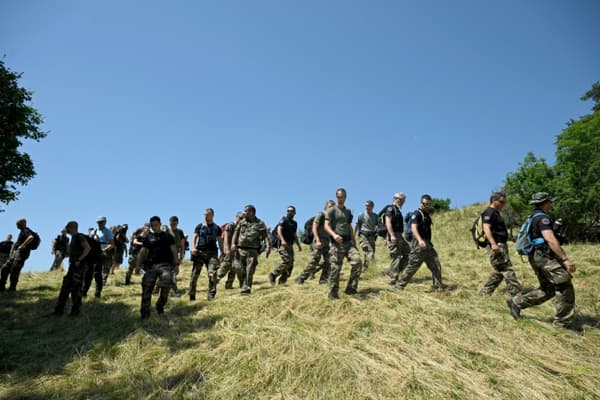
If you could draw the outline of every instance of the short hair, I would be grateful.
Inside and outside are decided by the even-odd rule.
[[[374,202],[372,200],[368,200],[364,203],[367,205],[372,207],[374,206]]]
[[[287,208],[287,209],[291,209],[295,212],[296,210],[295,206],[291,205],[290,204]]]
[[[345,189],[343,188],[338,188],[336,191],[336,195],[339,192],[343,192],[344,195],[347,195],[347,193]]]
[[[240,211],[239,210],[236,214],[236,218],[241,218],[243,216],[244,212]]]
[[[207,208],[206,207],[205,212],[209,212],[214,216],[215,213],[213,208]]]
[[[499,199],[504,198],[506,197],[506,193],[502,192],[494,192],[490,197],[490,203],[492,203],[494,201],[501,200]]]
[[[428,194],[424,194],[421,196],[421,200],[427,200],[432,201],[432,197]]]
[[[170,222],[179,222],[179,220],[177,216],[171,216],[169,219]]]
[[[335,206],[335,204],[336,204],[334,200],[328,200],[325,205],[324,209],[326,209],[330,207],[331,206]]]
[[[17,220],[16,223],[17,224],[26,224],[26,220],[25,218],[21,218]]]
[[[70,221],[66,224],[65,229],[68,229],[72,227],[77,229],[78,227],[78,223],[75,221]]]
[[[253,205],[249,204],[250,205],[246,205],[244,208],[245,211],[253,211],[251,212],[256,213],[256,209]]]
[[[157,222],[161,223],[161,221],[160,217],[156,216],[152,216],[149,221],[151,225],[152,222]]]

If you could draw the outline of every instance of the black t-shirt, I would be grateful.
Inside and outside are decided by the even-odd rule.
[[[116,249],[120,252],[122,252],[125,248],[126,236],[126,232],[120,232],[114,235],[114,242]]]
[[[482,215],[482,220],[484,224],[490,224],[492,235],[494,239],[497,243],[506,243],[508,239],[508,232],[504,221],[500,213],[496,208],[488,207]]]
[[[531,231],[531,240],[543,237],[542,231],[547,230],[553,230],[554,224],[551,218],[546,214],[541,211],[537,210],[533,214],[540,214],[534,216],[530,227]]]
[[[431,242],[432,235],[431,230],[432,221],[429,214],[426,213],[419,209],[414,212],[411,216],[410,221],[411,225],[417,224],[417,229],[422,239],[426,242]]]
[[[288,244],[293,244],[295,240],[297,229],[297,221],[286,217],[282,217],[279,223],[282,229],[282,235],[285,240]]]
[[[144,237],[143,247],[149,249],[148,257],[147,260],[150,265],[155,264],[164,263],[173,264],[173,256],[170,246],[175,244],[173,236],[166,232],[161,231],[158,233],[151,231],[145,239]]]
[[[215,252],[218,248],[217,243],[217,239],[222,235],[222,231],[219,225],[213,223],[211,224],[200,224],[195,227],[194,233],[198,235],[197,242],[194,247],[203,251],[211,250]]]
[[[402,233],[404,229],[404,223],[402,214],[399,208],[393,205],[390,205],[386,207],[384,214],[387,217],[391,217],[391,223],[393,231],[398,233]]]
[[[0,253],[5,254],[10,254],[11,248],[12,250],[13,242],[11,241],[2,241],[4,242],[0,242]]]
[[[66,251],[69,240],[67,236],[65,235],[59,235],[55,238],[54,243],[54,250],[59,251]]]

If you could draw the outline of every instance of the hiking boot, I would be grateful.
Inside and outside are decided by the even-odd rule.
[[[275,286],[276,282],[276,278],[274,274],[271,271],[268,275],[268,279],[271,286]]]
[[[244,288],[240,291],[240,295],[245,296],[247,296],[251,294],[251,289],[249,288]]]
[[[584,336],[584,331],[583,327],[579,324],[575,323],[570,323],[564,324],[557,321],[553,321],[553,327],[559,329],[563,329],[569,332],[578,336]]]
[[[278,284],[280,285],[284,285],[287,281],[287,277],[285,277],[281,276],[279,279]]]
[[[209,293],[207,295],[207,300],[210,301],[211,301],[215,299],[215,294]]]
[[[339,300],[338,290],[331,290],[328,295],[328,299],[333,300]]]
[[[510,298],[506,300],[506,303],[509,308],[511,316],[516,320],[520,320],[521,316],[520,314],[521,310],[514,302],[511,298]]]
[[[323,285],[328,284],[328,279],[320,279],[319,281],[319,285]]]
[[[231,282],[226,282],[225,287],[226,291],[227,290],[233,289],[233,283]]]
[[[404,291],[405,287],[397,284],[396,283],[393,287],[393,290],[397,292],[401,292]]]
[[[160,314],[164,314],[164,306],[162,305],[158,305],[157,303],[156,308],[157,314],[162,315]]]
[[[305,280],[303,278],[299,277],[297,279],[296,277],[295,283],[299,285],[303,285],[305,282]]]
[[[190,301],[195,301],[196,299],[196,298],[195,294],[190,294],[189,299],[190,297]]]
[[[149,318],[150,316],[150,312],[144,311],[146,312],[141,312],[141,319],[144,320]]]
[[[357,290],[351,287],[347,287],[344,292],[346,294],[352,296],[357,294]]]
[[[173,289],[171,292],[171,296],[178,298],[182,296],[181,292],[179,290]]]
[[[101,292],[97,291],[96,290],[95,295],[94,293],[95,298],[101,298]]]

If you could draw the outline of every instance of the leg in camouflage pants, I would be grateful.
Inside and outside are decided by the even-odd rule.
[[[389,268],[384,272],[391,277],[393,283],[395,283],[408,264],[410,249],[408,242],[403,238],[402,233],[394,233],[397,239],[397,243],[392,243],[390,235],[387,236],[387,245],[391,261]]]
[[[571,275],[564,266],[555,259],[548,256],[541,250],[537,250],[529,256],[529,262],[537,277],[540,285],[540,288],[524,293],[519,293],[511,299],[518,308],[523,309],[544,303],[556,295],[556,312],[554,318],[554,325],[564,327],[568,327],[573,321],[575,314],[575,295],[574,288],[571,281]]]
[[[408,264],[401,274],[395,286],[396,289],[403,290],[423,263],[424,261],[432,274],[433,284],[433,288],[443,288],[441,269],[441,265],[437,253],[430,243],[423,249],[420,248],[417,241],[413,239],[411,243]]]
[[[237,252],[229,254],[231,255],[225,256],[220,264],[220,266],[217,275],[217,281],[220,281],[223,277],[228,276],[225,284],[225,289],[232,289],[234,280],[237,274],[238,268],[239,270]],[[243,284],[243,280],[239,280],[240,288]]]
[[[238,248],[239,260],[239,264],[240,268],[238,277],[243,280],[243,286],[241,290],[241,294],[250,294],[253,282],[253,276],[255,272],[256,267],[258,264],[258,256],[259,254],[257,249],[245,248]]]
[[[311,243],[311,257],[308,264],[296,280],[296,282],[301,284],[321,268],[319,264],[321,258],[323,258],[322,273],[319,282],[321,284],[326,283],[329,278],[330,269],[329,256],[329,251],[330,247],[329,242],[322,241],[322,248],[318,249],[316,246],[316,242]]]
[[[355,294],[360,276],[361,272],[361,263],[360,254],[358,250],[351,241],[339,243],[332,241],[330,245],[330,260],[331,264],[330,285],[330,295],[337,295],[339,288],[339,280],[344,257],[345,257],[349,260],[351,267],[350,275],[345,292],[348,294]]]
[[[294,253],[293,244],[288,244],[285,246],[279,246],[278,252],[281,258],[281,261],[279,265],[271,274],[275,277],[280,276],[279,280],[279,284],[284,284],[291,275],[293,269],[294,263]]]
[[[371,234],[361,234],[359,237],[359,244],[363,252],[364,256],[363,267],[362,272],[366,271],[369,265],[373,263],[375,255],[376,241],[377,237],[375,233]]]
[[[69,295],[71,295],[72,306],[71,311],[71,315],[75,315],[79,314],[82,302],[82,298],[83,280],[87,266],[84,263],[80,264],[76,264],[70,263],[67,273],[64,277],[60,290],[57,303],[54,312],[57,315],[62,315],[64,311]]]
[[[521,287],[519,281],[518,281],[510,260],[507,245],[504,243],[497,243],[500,251],[497,255],[493,253],[490,246],[487,247],[490,258],[490,262],[494,270],[483,287],[480,292],[481,295],[491,295],[504,279],[506,282],[507,290],[511,296],[514,296],[521,291]]]
[[[61,269],[61,265],[65,257],[65,252],[61,250],[56,250],[54,256],[55,254],[55,257],[52,265],[50,269],[50,271],[58,270]]]
[[[195,301],[197,282],[201,272],[202,267],[206,265],[208,273],[208,298],[212,299],[216,293],[217,276],[218,266],[218,253],[215,251],[200,251],[194,258],[189,290],[190,299]]]
[[[152,293],[157,281],[160,288],[159,298],[156,304],[157,313],[161,315],[164,311],[164,307],[168,299],[168,294],[172,284],[172,271],[173,267],[169,264],[155,264],[148,268],[144,274],[142,281],[141,315],[142,319],[148,318],[150,315]]]
[[[128,269],[126,273],[125,284],[128,285],[131,283],[131,278],[135,270],[136,265],[137,253],[130,253],[129,257],[128,258]]]

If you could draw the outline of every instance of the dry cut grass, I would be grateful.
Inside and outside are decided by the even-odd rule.
[[[376,266],[371,266],[359,284],[359,296],[329,302],[326,289],[312,280],[300,287],[292,282],[271,289],[265,276],[280,260],[276,254],[267,260],[261,259],[253,295],[241,298],[236,290],[224,290],[221,284],[215,301],[189,302],[186,296],[170,299],[165,316],[152,315],[148,322],[139,321],[140,278],[131,286],[123,286],[124,272],[112,277],[101,301],[85,300],[82,317],[45,317],[52,310],[62,276],[58,273],[25,274],[17,294],[0,296],[0,398],[65,399],[402,399],[585,399],[600,398],[600,340],[599,325],[600,291],[598,287],[600,258],[594,245],[571,245],[566,249],[579,268],[574,279],[580,316],[586,335],[582,337],[551,327],[552,302],[522,312],[525,318],[517,322],[508,315],[503,284],[491,298],[481,298],[477,292],[491,271],[484,250],[475,250],[467,233],[472,219],[482,205],[434,216],[434,240],[442,261],[445,280],[454,289],[446,292],[430,292],[430,273],[424,266],[404,292],[394,293],[381,273],[389,261],[386,250],[379,243]],[[513,256],[516,272],[526,288],[537,285],[529,266]],[[294,278],[308,260],[307,248],[297,256]],[[179,287],[186,287],[191,266],[184,266]],[[205,295],[206,277],[204,272],[199,281]]]

